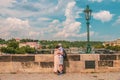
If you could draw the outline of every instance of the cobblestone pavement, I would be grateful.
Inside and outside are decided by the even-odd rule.
[[[61,75],[56,75],[52,73],[50,74],[36,74],[38,73],[30,74],[19,74],[21,73],[17,74],[0,74],[0,80],[120,80],[120,72],[112,72],[108,73],[68,73]]]

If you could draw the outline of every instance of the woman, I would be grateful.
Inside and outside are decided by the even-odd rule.
[[[56,74],[61,73],[62,73],[63,69],[63,58],[62,54],[64,54],[59,50],[59,46],[56,46],[56,47],[54,51],[54,73],[58,73]]]

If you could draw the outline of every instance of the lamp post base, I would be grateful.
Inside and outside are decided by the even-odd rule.
[[[86,53],[91,53],[91,47],[89,43],[87,46]]]

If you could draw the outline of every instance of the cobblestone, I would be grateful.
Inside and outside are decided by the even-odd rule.
[[[39,74],[35,73],[31,74],[19,74],[21,73],[17,74],[0,74],[0,80],[120,80],[120,72],[108,72],[110,73],[106,72],[108,73],[68,73],[60,75],[52,74],[54,73],[44,74]]]

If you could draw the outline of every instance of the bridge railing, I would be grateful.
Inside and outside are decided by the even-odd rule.
[[[54,53],[54,49],[39,49],[41,50],[36,50],[36,54],[53,54]],[[67,54],[72,53],[74,52],[70,49],[65,49],[66,53],[69,53]],[[78,53],[80,51],[75,51]]]

